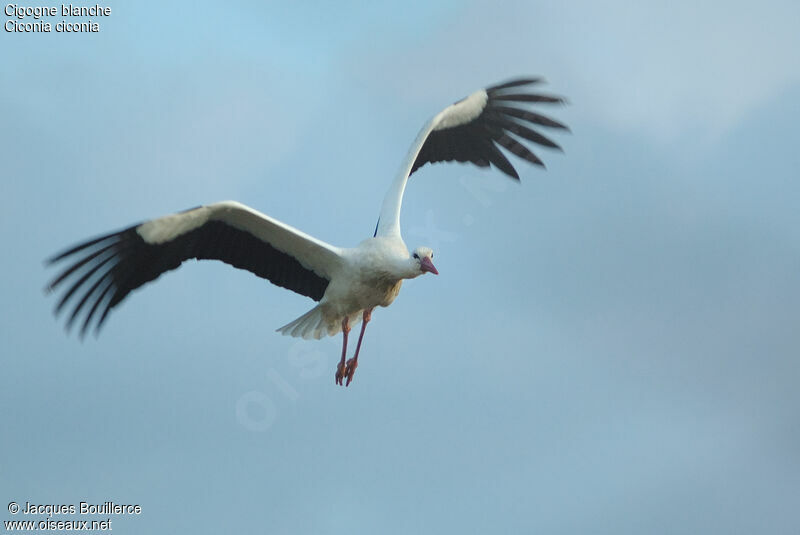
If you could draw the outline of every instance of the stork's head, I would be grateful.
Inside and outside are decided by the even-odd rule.
[[[412,258],[419,270],[420,274],[428,272],[438,275],[438,272],[432,262],[433,252],[429,247],[417,247],[412,254]]]

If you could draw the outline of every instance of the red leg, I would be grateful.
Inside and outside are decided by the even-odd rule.
[[[345,386],[349,386],[353,378],[355,370],[358,364],[358,358],[362,341],[367,324],[371,319],[371,315],[372,309],[368,309],[363,312],[362,321],[362,326],[357,344],[357,346],[354,357],[346,362],[345,375],[348,377]]]
[[[345,375],[346,366],[345,362],[347,346],[348,336],[350,331],[349,318],[346,316],[342,321],[343,342],[341,358],[337,366],[337,369],[335,377],[336,384],[342,385],[343,379]]]

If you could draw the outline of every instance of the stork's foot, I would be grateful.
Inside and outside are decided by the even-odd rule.
[[[357,358],[352,358],[347,360],[344,373],[347,378],[347,380],[344,386],[348,386],[352,382],[355,371],[358,365],[358,361]],[[341,386],[341,381],[339,383]]]
[[[344,362],[340,361],[337,365],[337,370],[335,376],[335,380],[337,385],[343,385],[343,380],[346,374],[346,366]],[[350,381],[348,378],[348,385]],[[349,365],[349,360],[348,363]]]

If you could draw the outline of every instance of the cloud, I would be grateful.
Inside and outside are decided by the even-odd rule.
[[[384,95],[389,92],[411,101],[455,98],[452,88],[458,87],[465,93],[478,85],[521,74],[542,74],[554,82],[553,90],[567,94],[581,116],[605,123],[617,129],[640,131],[658,140],[669,141],[690,131],[694,137],[714,136],[726,130],[773,97],[800,81],[796,52],[800,47],[800,34],[796,30],[800,7],[789,2],[749,3],[634,2],[625,0],[601,3],[589,2],[544,3],[508,2],[499,7],[490,2],[477,2],[452,17],[445,29],[416,36],[411,46],[387,50],[376,47],[353,56],[348,69]],[[375,76],[383,70],[387,76]]]
[[[620,0],[610,3],[554,4],[570,31],[556,46],[556,54],[562,55],[574,78],[581,81],[573,98],[580,106],[602,120],[620,128],[642,130],[655,138],[670,139],[690,131],[695,137],[698,133],[715,134],[728,129],[766,101],[800,81],[800,75],[795,52],[800,46],[800,35],[792,21],[797,21],[800,11],[795,3],[773,2],[768,6],[737,2],[723,5],[706,3],[641,3]]]

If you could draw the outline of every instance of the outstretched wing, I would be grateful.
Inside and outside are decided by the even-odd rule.
[[[513,80],[478,91],[444,109],[424,126],[411,148],[398,176],[386,196],[382,210],[376,235],[399,233],[399,217],[403,194],[408,177],[425,164],[446,161],[469,162],[481,167],[494,166],[513,179],[520,180],[517,171],[500,149],[504,148],[530,163],[544,167],[544,162],[527,146],[531,144],[560,150],[560,146],[537,130],[542,127],[569,131],[565,125],[551,118],[526,108],[525,104],[543,103],[547,104],[564,103],[564,98],[532,91],[526,87],[543,82],[541,78],[525,78]]]
[[[550,118],[523,108],[509,105],[516,103],[564,103],[563,99],[556,96],[527,92],[520,87],[542,82],[537,77],[510,81],[476,92],[447,108],[434,118],[429,132],[419,148],[410,170],[409,175],[425,164],[443,161],[469,162],[482,167],[493,165],[514,179],[519,179],[518,173],[499,149],[498,145],[533,164],[544,166],[543,162],[523,143],[527,141],[539,145],[556,149],[560,146],[531,127],[535,125],[566,130],[566,126]]]
[[[49,259],[48,263],[71,262],[48,286],[48,291],[54,291],[67,281],[71,282],[56,306],[56,313],[60,312],[71,299],[75,302],[66,327],[71,326],[82,310],[87,310],[81,329],[81,335],[85,334],[93,318],[97,318],[95,326],[99,330],[111,309],[120,303],[130,292],[170,270],[177,268],[186,259],[215,259],[249,271],[278,285],[318,301],[322,298],[331,278],[341,265],[341,250],[237,202],[226,201],[196,208],[156,219],[82,243]]]

